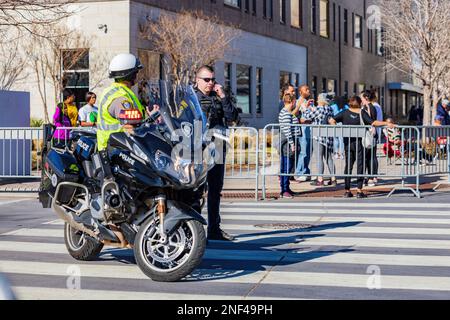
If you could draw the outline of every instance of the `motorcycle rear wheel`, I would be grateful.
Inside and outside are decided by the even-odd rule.
[[[173,282],[178,281],[188,275],[201,263],[206,247],[206,238],[205,231],[202,224],[196,220],[183,221],[175,231],[169,236],[166,244],[160,243],[159,223],[159,219],[150,219],[140,227],[135,240],[134,253],[136,261],[140,269],[150,278],[155,281],[162,282]]]
[[[77,260],[84,261],[91,261],[97,259],[103,247],[103,244],[91,237],[82,232],[77,230],[72,227],[67,223],[65,223],[64,228],[64,238],[66,247],[70,255]]]

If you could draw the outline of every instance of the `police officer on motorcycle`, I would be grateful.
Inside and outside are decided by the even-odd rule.
[[[239,116],[238,112],[232,102],[230,97],[226,95],[222,86],[216,83],[214,69],[209,66],[201,66],[196,73],[196,81],[195,90],[203,111],[207,115],[209,127],[209,129],[220,128],[226,128],[228,122],[236,121]],[[225,161],[225,149],[222,154],[220,163],[216,163],[212,170],[208,172],[207,182],[208,186],[208,240],[219,240],[230,241],[235,240],[233,236],[227,233],[220,228],[220,199],[224,181]]]
[[[146,111],[136,95],[131,89],[136,83],[138,73],[143,67],[138,58],[131,54],[119,54],[112,59],[109,69],[109,77],[114,79],[114,83],[106,89],[104,91],[99,100],[97,140],[98,146],[98,150],[102,151],[106,149],[109,138],[112,133],[133,129],[132,122],[125,125],[121,125],[119,117],[122,112],[129,110],[134,110],[139,112],[144,120],[146,116]]]

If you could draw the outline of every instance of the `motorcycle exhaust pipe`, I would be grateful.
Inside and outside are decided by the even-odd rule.
[[[52,208],[59,218],[70,225],[73,228],[77,230],[85,233],[97,240],[99,240],[98,235],[93,231],[87,228],[82,224],[77,222],[73,219],[73,216],[69,213],[62,207],[58,205],[55,203],[53,203]]]

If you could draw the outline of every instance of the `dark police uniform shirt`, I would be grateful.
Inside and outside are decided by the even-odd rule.
[[[215,91],[211,92],[210,95],[204,95],[200,90],[196,89],[196,93],[198,98],[201,105],[202,111],[206,114],[210,130],[211,129],[217,126],[227,127],[227,121],[234,121],[238,118],[238,113],[232,102],[228,96],[222,99],[219,97]]]

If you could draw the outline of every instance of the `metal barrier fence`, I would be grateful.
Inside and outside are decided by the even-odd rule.
[[[401,186],[393,188],[389,196],[398,189],[405,189],[411,191],[420,198],[420,177],[435,174],[448,174],[450,183],[450,127],[415,127],[407,126],[397,127],[397,132],[388,132],[383,129],[378,140],[383,142],[370,150],[358,150],[362,147],[358,143],[352,152],[343,153],[344,149],[349,148],[352,140],[361,140],[370,127],[354,126],[329,126],[295,125],[288,126],[290,131],[297,127],[304,133],[302,139],[295,139],[293,151],[285,166],[296,168],[290,173],[281,173],[280,151],[284,142],[280,130],[285,129],[286,125],[270,124],[264,128],[262,137],[257,129],[249,127],[230,128],[230,145],[227,151],[225,170],[225,179],[255,179],[255,198],[258,199],[259,181],[262,177],[262,186],[263,200],[266,196],[266,178],[271,176],[290,177],[298,176],[328,178],[399,178],[402,182]],[[0,178],[25,178],[40,179],[42,165],[40,159],[44,135],[42,128],[0,128]],[[61,134],[56,134],[52,141],[53,146],[63,148],[71,144],[69,131],[92,131],[92,128],[59,128]],[[354,168],[345,170],[345,164],[353,162],[358,168],[358,160],[365,170],[361,172]],[[309,172],[301,172],[303,159],[309,155]],[[404,181],[409,178],[415,178],[415,188],[406,187]],[[333,144],[325,148],[320,142],[327,144],[329,139],[334,139]],[[326,174],[325,167],[329,167]]]
[[[368,149],[364,148],[361,143],[367,132],[372,127],[356,126],[334,126],[292,125],[269,124],[264,128],[263,137],[262,171],[261,169],[263,200],[266,196],[266,177],[279,175],[281,184],[288,185],[286,177],[308,178],[317,177],[316,186],[325,185],[325,178],[330,179],[330,183],[334,183],[338,179],[344,178],[349,189],[351,178],[358,178],[359,188],[364,178],[398,178],[402,180],[401,186],[393,188],[389,196],[397,190],[410,190],[418,197],[420,197],[420,164],[417,160],[420,149],[420,132],[418,128],[404,126],[390,130],[386,128],[381,132],[385,142]],[[415,178],[415,188],[404,186],[407,178]],[[287,141],[284,134],[290,132],[294,135],[291,144]],[[324,173],[327,166],[328,172]]]
[[[0,128],[0,149],[1,153],[0,158],[0,178],[12,178],[16,179],[27,178],[40,178],[40,167],[41,169],[40,156],[43,145],[43,132],[41,128]]]
[[[259,132],[256,128],[248,127],[235,127],[230,129],[230,144],[227,149],[225,171],[225,179],[255,179],[255,199],[258,200],[259,180],[259,164],[260,160],[259,147]]]
[[[421,135],[420,144],[420,152],[421,170],[420,175],[423,176],[448,173],[448,183],[450,183],[450,126],[422,126],[417,128],[419,129]],[[444,182],[440,182],[434,189],[435,190],[439,188]]]

